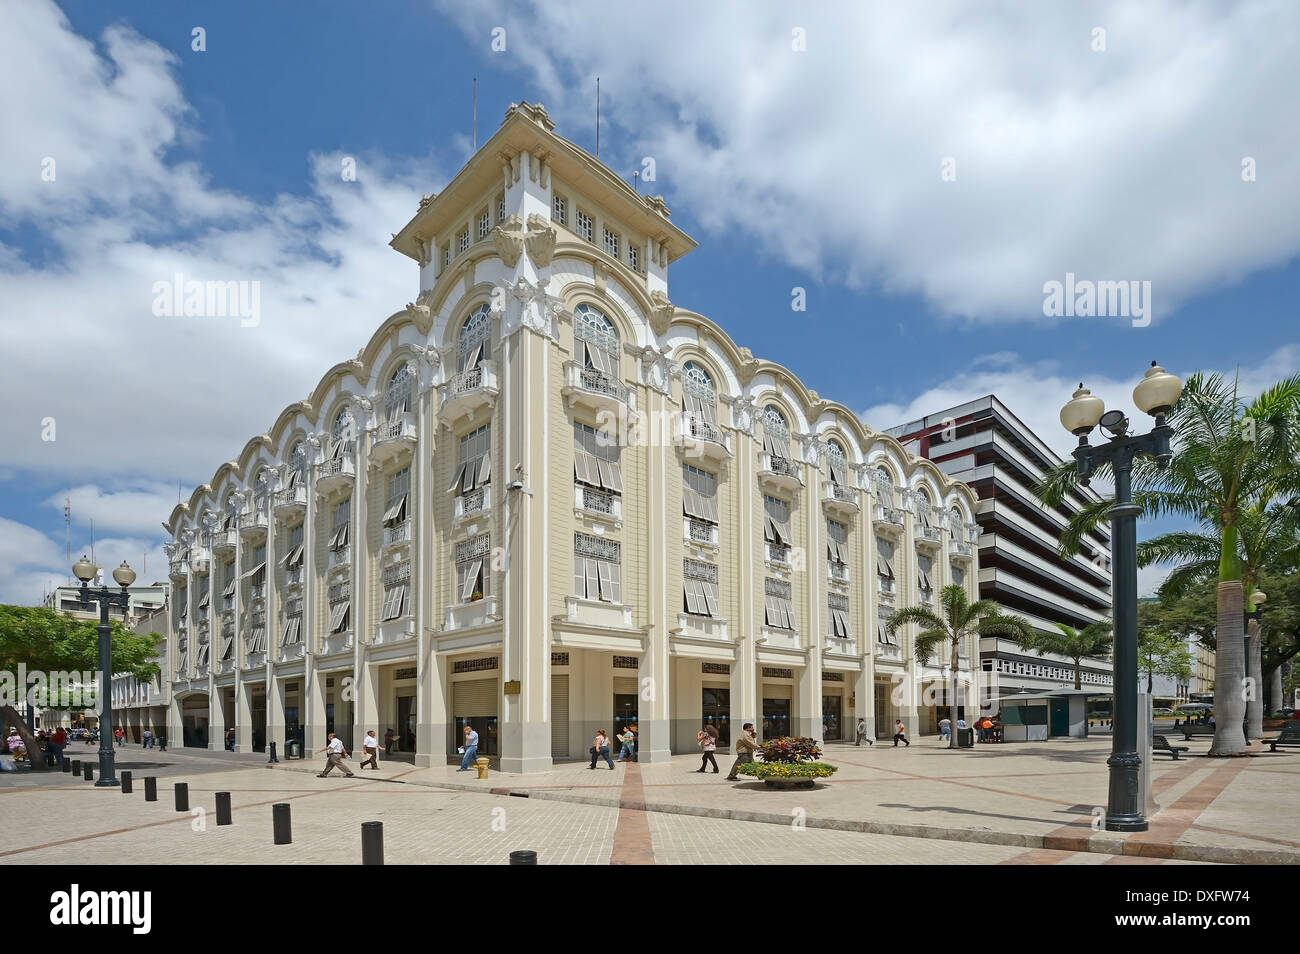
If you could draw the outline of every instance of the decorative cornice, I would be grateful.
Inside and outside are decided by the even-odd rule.
[[[737,377],[742,387],[747,387],[759,371],[760,363],[753,355],[751,349],[742,347],[738,349],[741,361],[734,367]]]
[[[663,291],[655,290],[650,295],[652,306],[649,316],[653,332],[658,336],[664,336],[671,325],[676,313],[676,309]]]

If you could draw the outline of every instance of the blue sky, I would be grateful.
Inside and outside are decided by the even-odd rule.
[[[602,75],[601,158],[628,177],[651,155],[674,220],[701,244],[669,272],[673,302],[717,319],[737,340],[883,428],[993,390],[1058,449],[1069,445],[1054,416],[1079,378],[1121,407],[1150,359],[1182,375],[1198,368],[1240,369],[1249,389],[1300,366],[1294,299],[1300,244],[1300,144],[1286,90],[1296,89],[1296,11],[1284,3],[1241,4],[1234,11],[1153,4],[1139,12],[1111,3],[1048,11],[1029,5],[936,6],[923,18],[901,5],[826,5],[813,14],[783,12],[780,5],[659,6],[615,12],[584,4],[357,2],[177,4],[3,1],[0,78],[20,95],[2,107],[10,145],[0,148],[0,320],[11,364],[0,390],[13,414],[0,433],[0,600],[30,602],[64,571],[62,497],[74,498],[73,549],[84,549],[94,518],[101,564],[150,553],[150,577],[161,574],[161,527],[181,482],[186,495],[416,293],[416,267],[383,244],[411,215],[420,193],[438,191],[471,153],[471,77],[478,77],[479,142],[488,138],[512,100],[544,101],[561,134],[594,151],[594,75]],[[258,330],[163,324],[148,314],[143,288],[179,268],[261,279],[266,319]],[[1149,328],[1121,318],[1044,318],[1042,285],[1069,272],[1099,280],[1151,280],[1155,307]],[[338,157],[357,157],[359,182],[337,182]],[[43,184],[36,165],[53,154],[60,180]],[[807,289],[807,312],[790,310],[792,288]],[[57,419],[58,440],[39,440],[45,417]],[[193,28],[205,29],[206,51],[191,50]],[[506,30],[507,50],[490,49],[496,26]],[[1257,163],[1257,179],[1241,179],[1243,157]],[[956,179],[941,178],[943,159],[955,159]]]

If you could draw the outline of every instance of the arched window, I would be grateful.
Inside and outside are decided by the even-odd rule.
[[[264,466],[259,472],[254,483],[254,507],[257,512],[265,512],[269,497],[273,489],[272,470]]]
[[[236,528],[239,515],[238,501],[233,491],[227,494],[219,527],[222,531]]]
[[[790,460],[789,439],[789,430],[784,416],[778,407],[774,405],[767,405],[763,412],[764,438],[764,452],[769,454],[775,460]]]
[[[409,364],[403,364],[394,372],[384,396],[385,416],[388,421],[392,421],[401,415],[412,410],[414,395],[415,376]]]
[[[491,318],[489,306],[482,303],[466,319],[461,328],[458,339],[458,370],[463,371],[477,367],[482,362],[491,359]]]
[[[833,438],[827,442],[826,449],[827,467],[829,478],[833,483],[842,486],[848,486],[845,448],[835,439]]]
[[[924,487],[920,487],[914,492],[915,508],[918,526],[925,530],[937,529],[935,513],[931,503],[931,496]]]
[[[351,454],[354,448],[355,434],[355,420],[349,407],[343,407],[336,416],[331,431],[332,439],[329,456],[331,460]]]
[[[613,323],[600,311],[584,303],[574,308],[575,351],[580,349],[583,366],[610,377],[617,377],[619,364],[618,337]]]
[[[684,412],[690,425],[692,436],[701,437],[710,435],[697,433],[699,430],[712,431],[716,434],[716,414],[717,394],[712,379],[705,369],[693,361],[689,361],[684,365],[682,375]],[[720,434],[713,438],[720,441]]]
[[[308,465],[308,453],[306,445],[302,442],[298,442],[294,446],[290,454],[288,469],[284,486],[286,489],[295,487],[305,483],[306,472]]]

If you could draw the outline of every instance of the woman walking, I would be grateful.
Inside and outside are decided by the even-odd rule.
[[[615,770],[615,765],[610,755],[609,739],[604,729],[598,729],[591,750],[591,760],[590,769],[595,769],[598,758],[604,758],[611,770]]]
[[[716,735],[708,731],[713,726],[707,726],[697,734],[697,739],[702,747],[703,751],[701,768],[696,771],[705,774],[707,765],[712,764],[714,774],[718,774],[719,770],[714,753],[716,749]]]

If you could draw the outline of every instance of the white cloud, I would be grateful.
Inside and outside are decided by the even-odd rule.
[[[177,489],[174,485],[143,483],[138,485],[113,489],[90,484],[67,488],[50,495],[43,504],[60,512],[67,501],[70,505],[72,520],[77,527],[87,527],[92,520],[98,532],[123,531],[139,536],[154,537],[161,533],[161,523],[176,505]],[[184,488],[183,493],[187,496],[191,488]]]
[[[609,117],[601,156],[630,175],[645,154],[656,158],[661,189],[713,232],[740,233],[775,258],[822,278],[922,295],[940,313],[978,318],[1042,320],[1043,283],[1072,273],[1091,280],[1151,280],[1157,322],[1188,296],[1292,259],[1300,248],[1300,152],[1293,147],[1293,92],[1300,83],[1300,60],[1294,53],[1300,6],[1285,0],[1236,4],[980,4],[891,3],[810,5],[664,2],[653,8],[562,0],[464,4],[441,0],[434,4],[485,46],[492,25],[505,24],[512,39],[508,53],[490,58],[529,75],[565,135],[589,138],[595,76],[602,84],[602,117]],[[1242,182],[1241,161],[1247,155],[1257,160],[1258,181]],[[955,158],[957,179],[940,181],[942,157]],[[792,52],[791,29],[805,29],[807,52]],[[1091,50],[1092,30],[1106,28],[1106,52]],[[644,37],[650,29],[654,42],[610,42],[610,37]]]

